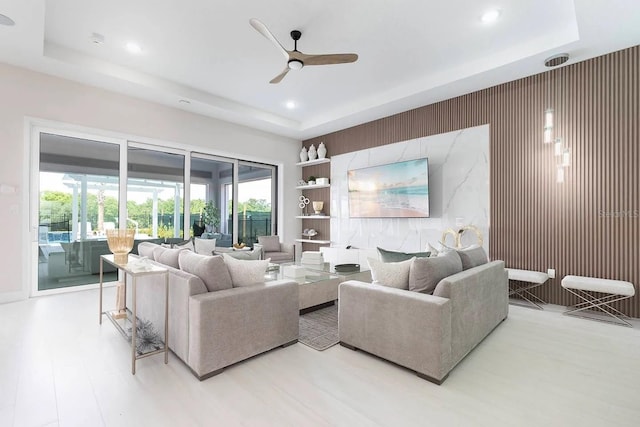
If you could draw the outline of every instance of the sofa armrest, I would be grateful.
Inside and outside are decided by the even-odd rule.
[[[452,320],[452,357],[454,366],[492,331],[499,324],[508,316],[508,277],[503,261],[493,261],[458,273],[441,280],[434,291],[434,294],[451,300]]]
[[[295,244],[287,243],[281,243],[281,251],[284,252],[291,254],[294,258],[295,260]]]
[[[206,293],[207,289],[200,278],[180,270],[152,261],[156,265],[167,268],[168,272],[169,298],[169,347],[183,360],[187,361],[188,349],[188,318],[189,298],[193,295]],[[164,275],[147,275],[137,278],[137,316],[142,319],[151,321],[157,331],[163,334],[164,328],[165,304],[165,284]],[[131,308],[131,291],[127,291],[127,306]],[[133,281],[128,274],[128,284]]]
[[[286,280],[281,280],[256,285],[229,289],[191,296],[189,306],[189,356],[188,365],[201,377],[252,356],[298,339],[298,298],[299,286],[297,282]]]
[[[264,259],[264,246],[258,243],[254,243],[253,246],[253,250],[258,250],[260,253],[259,259],[262,260]]]
[[[339,331],[340,341],[409,368],[438,381],[444,379],[451,368],[450,358],[451,342],[451,305],[448,299],[420,293],[356,281],[347,281],[339,285]]]

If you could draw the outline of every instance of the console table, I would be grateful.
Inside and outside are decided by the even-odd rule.
[[[100,255],[100,263],[99,267],[100,283],[99,324],[102,324],[102,316],[106,315],[125,338],[131,342],[131,352],[132,374],[135,375],[136,365],[136,360],[164,352],[166,365],[168,362],[168,307],[169,303],[168,292],[168,270],[156,265],[150,264],[142,271],[136,269],[132,269],[129,264],[119,264],[115,262],[113,254]],[[136,287],[138,278],[151,275],[164,275],[165,292],[164,335],[164,341],[161,348],[154,350],[142,353],[137,352],[136,346],[137,340],[137,324],[138,320],[136,316]],[[125,300],[126,302],[127,282],[127,276],[131,276],[132,296],[132,309],[126,308],[126,316],[120,318],[112,313],[112,311],[103,311],[103,282],[104,262],[112,266],[124,273],[124,284]],[[129,261],[138,258],[129,254]],[[131,327],[131,333],[127,330]]]

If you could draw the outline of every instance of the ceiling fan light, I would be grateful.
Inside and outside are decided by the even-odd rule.
[[[292,70],[298,70],[302,69],[304,65],[303,62],[297,59],[292,59],[288,61],[288,68]]]

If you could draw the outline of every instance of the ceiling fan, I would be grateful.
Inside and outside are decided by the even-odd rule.
[[[353,53],[343,54],[325,54],[315,55],[305,54],[297,50],[297,42],[300,38],[302,34],[300,31],[296,30],[291,31],[291,36],[294,41],[294,49],[290,51],[285,49],[278,41],[262,22],[254,18],[249,21],[256,30],[275,45],[283,54],[287,60],[287,66],[281,73],[269,82],[275,84],[280,82],[290,70],[297,70],[301,69],[305,66],[318,65],[326,65],[346,63],[350,63],[354,62],[358,59],[358,55]]]

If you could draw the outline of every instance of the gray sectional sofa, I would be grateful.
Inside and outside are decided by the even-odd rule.
[[[219,270],[213,274],[202,269],[202,277],[179,269],[177,262],[180,250],[161,251],[156,245],[144,243],[139,246],[140,255],[157,260],[152,262],[166,267],[169,272],[169,348],[191,369],[195,376],[201,380],[221,372],[225,367],[280,346],[284,346],[298,342],[298,282],[283,280],[244,286],[227,285],[227,289],[209,290],[216,286],[217,276],[226,276],[226,271]],[[147,276],[138,278],[137,289],[137,311],[139,319],[150,320],[159,332],[164,329],[164,279],[159,276]],[[207,257],[193,253],[192,257]]]
[[[433,295],[356,281],[346,281],[339,286],[339,335],[341,344],[352,349],[360,349],[415,371],[419,376],[440,385],[452,369],[498,325],[508,316],[508,280],[503,261],[493,261],[452,275],[441,280],[437,285]]]

